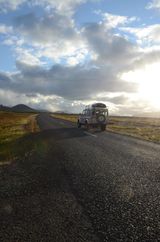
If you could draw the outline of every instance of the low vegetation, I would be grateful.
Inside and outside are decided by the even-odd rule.
[[[160,118],[152,118],[132,117],[117,117],[111,116],[109,119],[109,123],[107,127],[107,130],[118,133],[132,136],[137,137],[142,139],[160,143]],[[74,122],[77,122],[78,115],[72,114],[53,114],[54,117],[62,119],[67,120]]]
[[[110,119],[110,123],[108,127],[109,130],[117,132],[123,134],[125,134],[140,138],[151,141],[156,142],[160,142],[160,118],[152,118],[134,117],[111,117]]]
[[[73,122],[77,122],[78,115],[76,114],[67,114],[63,113],[65,114],[52,114],[53,117],[61,119],[66,120]]]
[[[15,159],[18,154],[19,150],[22,146],[21,144],[17,145],[17,141],[24,136],[30,133],[38,132],[38,128],[36,120],[36,115],[38,114],[24,113],[5,112],[1,111],[3,112],[0,112],[0,164],[4,164],[9,163]]]

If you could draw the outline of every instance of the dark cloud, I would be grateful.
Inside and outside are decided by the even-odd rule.
[[[12,81],[12,79],[5,73],[0,73],[0,88],[3,89],[3,88],[6,89],[6,87],[11,85]]]
[[[25,94],[26,97],[33,98],[37,98],[39,96],[36,94],[28,93],[30,94]]]
[[[9,83],[11,79],[9,77],[6,73],[0,73],[0,78],[1,84],[3,83],[6,84],[4,83]]]
[[[142,52],[138,54],[140,55],[138,55],[136,60],[135,61],[132,66],[132,70],[135,69],[144,68],[144,66],[148,65],[149,63],[149,65],[160,61],[160,50],[153,50],[155,49],[151,50],[153,49],[149,50],[146,52]]]
[[[32,41],[38,43],[47,45],[45,44],[49,43],[54,44],[54,41],[58,41],[58,42],[64,39],[67,40],[72,40],[76,38],[77,38],[77,33],[74,27],[74,25],[73,20],[66,16],[59,14],[55,12],[51,15],[46,15],[39,17],[35,15],[35,14],[31,12],[31,13],[24,15],[19,16],[14,19],[14,26],[17,31]]]
[[[124,95],[120,95],[113,97],[109,97],[109,94],[107,97],[107,93],[105,96],[97,97],[96,98],[97,101],[109,102],[115,104],[121,104],[119,105],[127,104],[128,100],[129,102],[129,97],[128,97]]]
[[[115,69],[116,70],[123,70],[133,63],[137,56],[138,52],[138,50],[137,45],[133,44],[124,38],[124,37],[117,35],[111,30],[106,29],[104,23],[92,23],[87,25],[84,29],[83,34],[86,39],[87,39],[90,50],[97,54],[98,58],[97,60],[98,64],[108,65]]]
[[[1,78],[0,84],[0,88],[3,84],[3,88],[14,91],[24,93],[39,93],[45,95],[56,95],[73,100],[81,100],[88,99],[92,96],[105,91],[108,92],[136,92],[136,84],[126,82],[122,80],[119,80],[115,73],[115,76],[110,69],[105,67],[97,68],[92,67],[88,69],[82,66],[67,67],[59,65],[54,66],[48,70],[35,66],[28,65],[18,62],[19,73],[13,74],[10,79],[6,76],[6,86],[4,82]],[[3,79],[5,79],[5,74],[3,74]]]

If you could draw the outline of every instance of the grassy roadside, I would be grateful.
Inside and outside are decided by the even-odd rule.
[[[21,145],[17,145],[17,141],[24,136],[28,134],[37,132],[39,129],[37,124],[36,119],[37,114],[25,113],[4,112],[0,112],[0,165],[7,164],[14,160],[17,156],[21,147],[23,147]]]
[[[53,117],[61,119],[66,120],[73,122],[77,123],[75,122],[77,122],[78,115],[74,114],[53,114],[50,116],[54,116]]]
[[[160,143],[160,118],[151,118],[131,117],[117,117],[111,116],[109,119],[109,123],[107,127],[107,130],[118,133],[140,138],[142,139]],[[52,114],[52,116],[58,118],[74,122],[77,122],[77,119],[78,115],[72,114]]]

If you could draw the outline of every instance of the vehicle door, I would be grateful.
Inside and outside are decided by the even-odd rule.
[[[80,123],[84,124],[85,122],[85,111],[84,109],[80,116]]]
[[[86,112],[85,117],[86,117],[85,121],[86,120],[90,123],[91,116],[90,113],[91,113],[89,109],[87,109]]]

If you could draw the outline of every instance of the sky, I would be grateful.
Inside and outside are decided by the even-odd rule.
[[[82,0],[0,0],[0,104],[11,106],[21,103],[28,105],[34,108],[45,109],[52,111],[80,112],[86,105],[96,102],[104,102],[109,108],[111,115],[137,115],[160,112],[160,8],[160,0]]]

